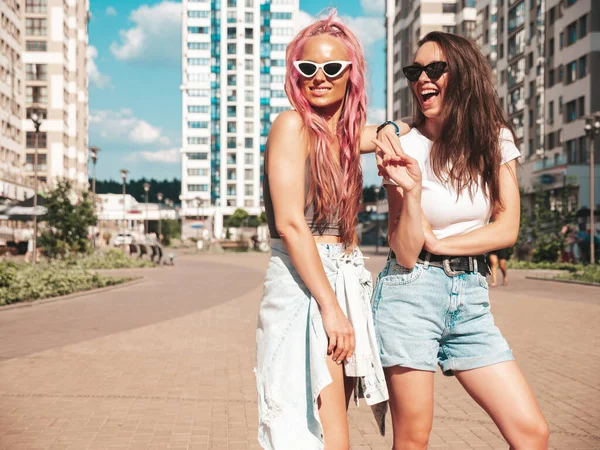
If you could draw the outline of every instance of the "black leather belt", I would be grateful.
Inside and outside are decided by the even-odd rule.
[[[451,256],[435,255],[423,250],[419,255],[417,262],[423,264],[428,263],[430,266],[444,269],[446,275],[453,277],[461,274],[478,272],[485,277],[489,272],[489,269],[485,255],[469,256]],[[395,254],[391,248],[387,259],[396,259]]]

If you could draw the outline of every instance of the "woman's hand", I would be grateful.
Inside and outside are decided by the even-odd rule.
[[[379,173],[393,181],[401,188],[405,194],[421,188],[422,175],[417,161],[406,154],[401,148],[398,137],[385,132],[383,140],[375,139],[373,141],[377,148],[376,155]]]
[[[329,339],[329,344],[327,352],[337,364],[341,364],[345,360],[349,360],[353,354],[355,349],[355,339],[353,327],[337,302],[329,306],[321,309],[322,316],[324,327]]]

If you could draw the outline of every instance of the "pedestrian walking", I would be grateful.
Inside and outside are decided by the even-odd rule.
[[[514,245],[518,234],[520,205],[515,161],[520,154],[514,142],[514,135],[495,90],[488,62],[470,40],[451,34],[432,31],[419,42],[414,62],[403,69],[417,106],[414,128],[399,140],[383,132],[376,141],[380,160],[379,169],[386,179],[389,205],[389,239],[391,249],[387,264],[379,275],[373,302],[373,312],[382,361],[387,376],[394,435],[394,449],[426,449],[433,422],[434,374],[438,365],[446,375],[454,375],[467,391],[492,418],[513,449],[547,449],[549,429],[529,386],[514,359],[510,347],[494,323],[490,310],[485,253]]]
[[[281,113],[272,125],[267,141],[263,193],[271,240],[272,254],[266,275],[257,331],[257,359],[256,374],[259,416],[258,443],[267,450],[349,450],[349,433],[346,409],[351,396],[364,394],[365,400],[382,417],[377,405],[386,406],[387,389],[375,336],[370,306],[372,279],[363,262],[363,256],[357,246],[355,231],[363,181],[360,163],[361,136],[375,136],[375,129],[364,130],[366,115],[365,60],[358,39],[337,17],[334,10],[327,18],[316,21],[300,32],[288,46],[286,57],[287,70],[285,89],[294,110]],[[375,150],[369,139],[363,139],[365,151]]]
[[[503,278],[502,285],[504,286],[508,284],[508,276],[507,261],[509,257],[510,248],[504,248],[502,249],[494,250],[490,251],[488,256],[492,281],[489,287],[496,287],[498,282],[497,277],[498,268],[500,268]]]

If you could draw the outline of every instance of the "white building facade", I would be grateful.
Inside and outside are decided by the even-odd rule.
[[[25,47],[23,57],[25,69],[25,104],[26,112],[23,116],[23,128],[25,136],[25,176],[34,177],[35,151],[35,137],[34,126],[30,118],[31,110],[36,109],[42,123],[39,132],[37,165],[39,182],[52,188],[58,180],[69,180],[77,192],[88,188],[88,91],[87,62],[89,7],[89,0],[29,0],[24,3],[24,37]]]
[[[270,125],[278,113],[290,107],[284,91],[285,63],[285,48],[294,35],[293,20],[299,9],[299,0],[183,0],[182,41],[182,179],[181,210],[183,238],[193,236],[197,220],[213,222],[214,236],[221,237],[224,219],[240,207],[252,215],[259,215],[262,211],[262,164],[266,138]],[[203,215],[198,218],[199,208]]]

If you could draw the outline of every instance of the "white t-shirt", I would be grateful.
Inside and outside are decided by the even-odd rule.
[[[434,233],[439,239],[447,237],[464,234],[487,225],[490,219],[492,211],[490,202],[479,187],[474,190],[472,198],[468,190],[466,190],[457,196],[456,192],[450,184],[441,182],[435,175],[430,165],[429,155],[432,145],[431,141],[414,128],[399,139],[404,152],[418,161],[422,174],[422,210],[431,225]],[[519,157],[520,153],[514,142],[512,134],[507,128],[503,128],[500,132],[502,160],[503,164]],[[393,181],[384,179],[383,184],[389,184],[396,185]]]

